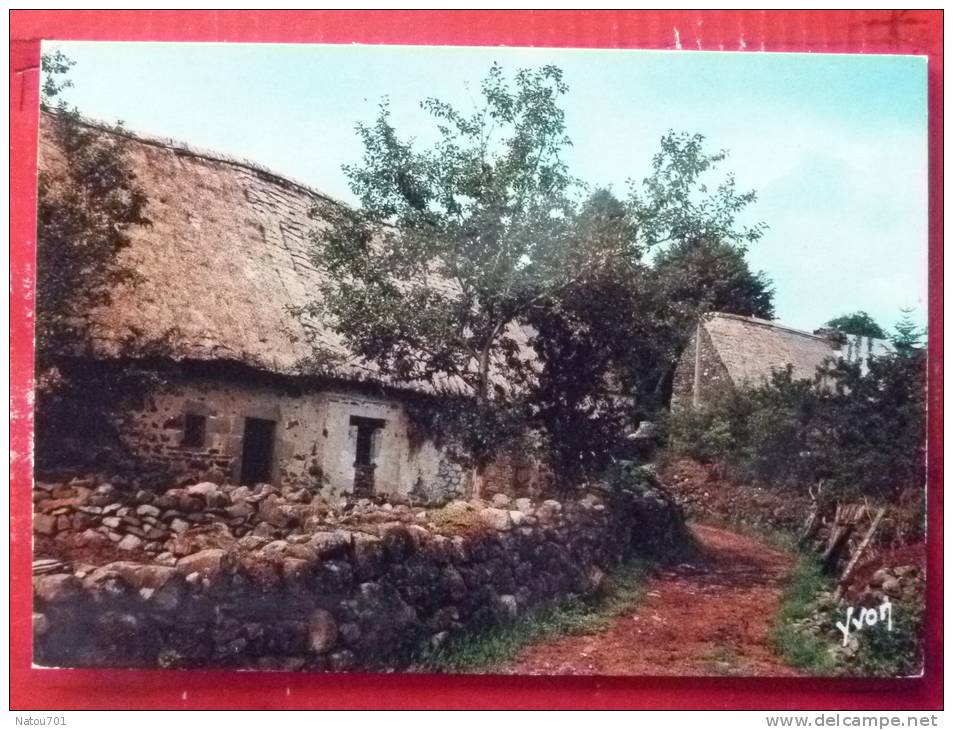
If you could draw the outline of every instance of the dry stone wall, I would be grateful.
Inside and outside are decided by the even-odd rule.
[[[460,633],[506,623],[541,601],[599,590],[608,571],[630,556],[667,552],[685,537],[680,512],[664,492],[654,489],[567,501],[515,499],[498,494],[489,502],[454,501],[438,510],[364,500],[331,506],[307,498],[306,490],[234,487],[203,483],[158,494],[119,495],[107,486],[76,483],[37,489],[36,556],[34,567],[34,661],[43,666],[230,667],[327,670],[384,669],[412,665]]]

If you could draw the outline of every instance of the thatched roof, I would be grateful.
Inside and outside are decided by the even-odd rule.
[[[770,377],[772,372],[792,365],[794,378],[813,378],[817,369],[827,358],[842,358],[850,362],[860,362],[864,366],[869,357],[882,355],[893,350],[889,342],[868,337],[849,335],[838,341],[825,335],[814,334],[785,326],[776,322],[724,313],[712,313],[705,316],[701,322],[729,375],[734,385],[755,384]]]
[[[309,216],[310,209],[327,210],[343,204],[305,185],[286,178],[252,162],[192,148],[179,142],[125,132],[131,168],[148,199],[146,214],[152,225],[131,231],[132,245],[120,254],[141,278],[134,286],[118,286],[109,305],[90,314],[91,348],[96,356],[109,358],[161,344],[161,351],[176,360],[231,361],[269,372],[298,376],[316,354],[309,341],[334,358],[332,377],[401,387],[406,384],[390,381],[350,352],[336,333],[313,319],[306,326],[288,310],[319,297],[326,274],[316,268],[309,254],[309,232],[322,224]],[[51,115],[42,114],[39,151],[41,169],[55,167],[57,154],[49,128]],[[463,383],[446,381],[438,386],[441,391],[464,392]],[[407,388],[433,390],[414,383]]]

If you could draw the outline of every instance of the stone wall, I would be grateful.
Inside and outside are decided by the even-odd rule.
[[[374,494],[414,496],[421,500],[442,501],[470,494],[470,471],[456,463],[449,452],[428,440],[409,439],[411,427],[407,410],[400,399],[341,387],[330,390],[304,390],[290,386],[256,384],[209,377],[189,377],[173,382],[147,399],[146,408],[127,415],[120,429],[129,447],[151,467],[180,475],[183,480],[200,481],[212,469],[234,484],[242,483],[242,454],[247,418],[275,423],[272,467],[265,482],[309,488],[331,499],[354,491],[358,431],[354,419],[372,420],[384,425],[373,434]],[[494,482],[513,483],[518,470],[519,481],[528,485],[537,477],[535,464],[510,459],[490,469]],[[205,431],[201,444],[185,444],[186,416],[204,417]]]
[[[457,634],[506,623],[543,600],[600,590],[607,572],[630,556],[674,553],[673,546],[686,538],[680,513],[666,493],[653,489],[563,502],[515,500],[497,494],[490,503],[456,501],[434,510],[362,501],[333,509],[304,503],[273,488],[220,487],[206,484],[151,498],[146,493],[119,501],[106,489],[77,486],[40,490],[37,506],[40,515],[84,506],[92,524],[125,513],[108,524],[121,525],[127,515],[142,523],[146,517],[162,523],[170,511],[201,510],[218,521],[177,531],[158,556],[106,538],[105,548],[90,548],[71,527],[52,537],[39,534],[34,566],[34,661],[43,666],[194,667],[241,667],[318,670],[383,669],[413,666]],[[77,496],[56,498],[70,488]],[[250,509],[256,517],[240,517]]]
[[[674,375],[673,382],[671,404],[673,408],[692,406],[694,401],[696,364],[698,368],[698,402],[702,403],[721,388],[731,387],[731,379],[712,342],[710,336],[704,327],[696,327],[691,339],[679,358]],[[701,349],[696,363],[696,348],[700,344]]]

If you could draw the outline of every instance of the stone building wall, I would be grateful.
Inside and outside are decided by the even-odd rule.
[[[370,441],[370,460],[374,463],[373,494],[449,499],[466,493],[468,472],[454,463],[449,454],[429,441],[411,445],[407,411],[400,400],[342,388],[323,391],[191,377],[170,384],[148,397],[144,409],[127,414],[121,428],[128,446],[151,467],[167,470],[193,480],[206,478],[210,469],[219,469],[226,480],[237,484],[248,480],[243,478],[243,457],[249,418],[273,424],[273,445],[267,477],[256,480],[275,484],[307,487],[330,498],[353,493],[360,423],[375,424]],[[187,418],[203,418],[202,442],[190,445],[187,440]]]
[[[672,408],[692,406],[695,401],[694,393],[695,389],[696,365],[698,369],[698,387],[697,402],[702,403],[709,397],[722,388],[731,387],[732,383],[728,371],[718,354],[709,334],[704,327],[696,327],[691,339],[679,358],[674,375],[671,403]],[[696,349],[700,339],[700,352],[696,361]]]

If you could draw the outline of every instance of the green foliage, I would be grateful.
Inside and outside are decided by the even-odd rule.
[[[900,677],[917,675],[921,670],[923,658],[923,593],[910,595],[907,600],[892,602],[892,631],[883,626],[856,634],[858,642],[856,652],[841,651],[842,634],[836,627],[837,621],[843,621],[846,601],[834,606],[828,597],[834,587],[832,579],[824,574],[816,555],[802,555],[790,575],[773,628],[774,643],[787,662],[814,675],[833,675],[865,677]]]
[[[771,381],[752,388],[725,390],[697,408],[684,408],[672,413],[668,427],[671,446],[676,451],[704,461],[717,463],[741,478],[772,484],[809,485],[823,480],[842,496],[874,495],[893,499],[906,488],[922,486],[925,434],[925,375],[922,358],[890,355],[869,360],[869,372],[863,373],[859,365],[840,360],[823,365],[814,380],[794,379],[791,369],[774,373]]]
[[[571,175],[562,157],[570,142],[560,101],[568,91],[558,67],[519,70],[510,78],[493,65],[470,112],[431,98],[421,104],[433,121],[436,141],[425,150],[395,129],[386,99],[374,123],[356,125],[365,152],[360,163],[344,167],[361,206],[356,210],[320,205],[314,216],[327,224],[313,232],[313,260],[330,274],[320,297],[296,311],[303,319],[318,317],[342,335],[350,350],[403,383],[425,383],[439,391],[467,392],[475,398],[479,423],[498,418],[490,410],[526,413],[543,432],[551,455],[569,477],[598,472],[623,446],[627,428],[665,402],[665,388],[689,325],[702,311],[716,306],[746,314],[771,315],[771,289],[764,276],[751,274],[744,261],[744,247],[762,237],[764,225],[744,226],[737,221],[742,210],[755,200],[755,193],[738,191],[732,176],[716,177],[725,152],[708,153],[701,135],[667,133],[645,179],[631,182],[624,202],[601,188],[583,196],[584,186]],[[682,268],[691,268],[691,291],[677,285]],[[649,260],[650,253],[667,246],[659,266]]]
[[[43,56],[42,108],[49,113],[43,120],[53,138],[57,153],[39,175],[36,289],[36,336],[37,370],[36,405],[37,463],[62,459],[67,450],[61,442],[68,434],[92,436],[110,431],[106,411],[121,404],[116,400],[130,392],[132,373],[107,370],[96,374],[81,366],[64,364],[64,357],[82,355],[88,345],[87,314],[92,308],[109,303],[114,286],[135,281],[135,272],[120,260],[120,254],[129,244],[130,230],[149,223],[145,215],[146,199],[129,166],[122,135],[106,135],[100,130],[83,124],[78,111],[56,97],[72,84],[64,76],[74,63],[60,52]]]
[[[646,563],[634,561],[619,568],[610,578],[609,588],[603,597],[589,598],[574,596],[534,608],[510,624],[456,637],[421,662],[420,668],[429,671],[456,673],[490,673],[503,667],[517,657],[521,650],[533,644],[563,635],[575,635],[591,633],[600,630],[610,620],[631,611],[641,599],[649,568]]]
[[[653,469],[629,460],[618,460],[605,471],[605,481],[613,491],[629,491],[640,493],[647,489],[653,489],[659,487],[659,481]]]
[[[817,607],[816,601],[820,593],[830,588],[830,579],[825,576],[816,557],[805,555],[800,557],[788,579],[788,584],[782,597],[781,606],[775,620],[773,638],[780,654],[790,665],[806,670],[812,674],[823,675],[833,673],[834,661],[830,652],[831,642],[806,630],[802,624],[811,618]]]
[[[851,658],[848,664],[848,671],[855,676],[876,676],[899,677],[916,676],[922,671],[924,654],[924,597],[922,591],[919,596],[909,601],[898,601],[893,604],[893,627],[891,631],[875,631],[863,636],[857,655]]]
[[[859,311],[851,314],[846,314],[827,321],[826,326],[849,335],[855,335],[880,339],[886,339],[887,335],[870,315],[863,311]]]
[[[890,339],[899,354],[910,357],[923,348],[926,331],[916,325],[911,316],[913,309],[902,309],[902,319],[894,326],[894,333]]]

